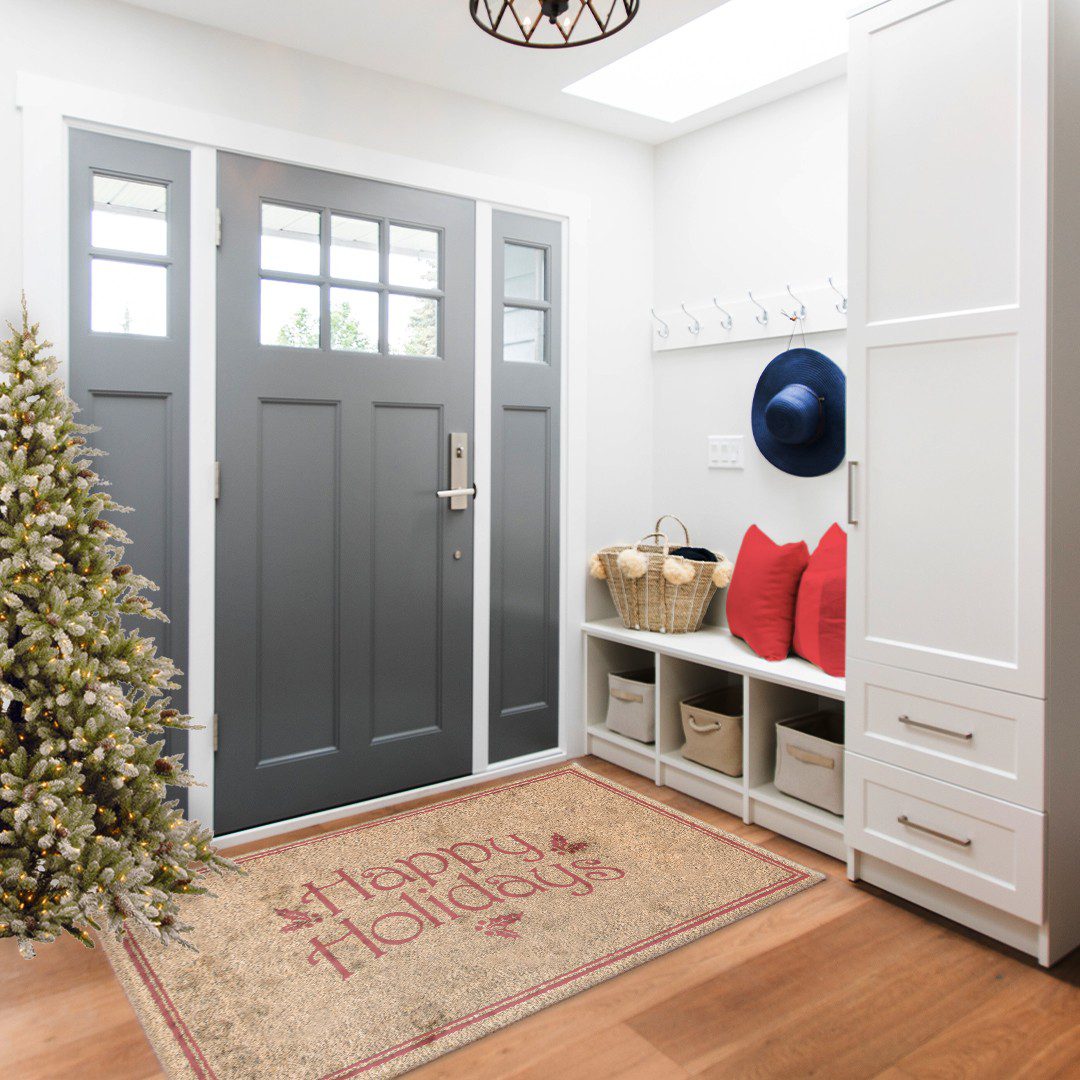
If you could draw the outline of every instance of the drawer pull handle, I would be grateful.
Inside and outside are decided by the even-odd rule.
[[[973,739],[973,732],[959,732],[912,719],[906,715],[902,715],[898,717],[899,722],[908,726],[962,740],[968,741]]]
[[[625,691],[613,689],[609,691],[611,697],[623,702],[632,703],[642,703],[644,699],[643,695],[639,694],[635,694]]]
[[[897,819],[898,823],[908,827],[961,847],[970,847],[972,843],[971,838],[959,838],[910,820],[906,814],[900,814]]]

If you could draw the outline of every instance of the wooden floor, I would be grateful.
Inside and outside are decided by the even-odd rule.
[[[844,878],[841,863],[592,757],[582,764],[668,804],[827,874],[827,882],[519,1022],[410,1074],[420,1080],[569,1080],[706,1078],[939,1078],[943,1080],[1080,1076],[1080,952],[1046,973],[1028,959]],[[40,948],[36,961],[22,961],[12,940],[0,941],[0,1077],[4,1080],[148,1080],[164,1076],[103,954],[68,941]],[[341,827],[339,822],[297,836]]]

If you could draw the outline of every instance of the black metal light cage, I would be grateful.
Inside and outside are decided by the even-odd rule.
[[[640,0],[470,0],[470,11],[473,19],[480,28],[493,37],[518,46],[542,49],[568,48],[587,44],[609,37],[629,24],[638,12]]]

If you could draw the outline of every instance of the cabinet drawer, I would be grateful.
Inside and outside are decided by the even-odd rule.
[[[1044,701],[863,661],[850,661],[847,674],[846,743],[851,751],[1037,810],[1045,809],[1044,774]]]
[[[849,846],[1031,922],[1043,921],[1044,818],[1042,814],[850,753],[846,754],[845,833]]]

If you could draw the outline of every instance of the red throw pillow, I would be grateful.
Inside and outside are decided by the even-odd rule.
[[[829,528],[811,557],[800,584],[796,606],[794,637],[794,651],[832,676],[845,676],[846,597],[847,536],[837,523]]]
[[[741,545],[728,591],[726,605],[728,624],[732,633],[741,638],[762,658],[774,661],[785,659],[791,651],[798,585],[809,559],[808,547],[803,541],[778,546],[756,526],[750,526]]]

